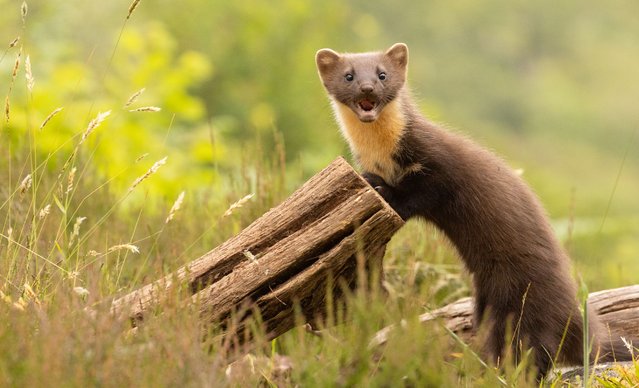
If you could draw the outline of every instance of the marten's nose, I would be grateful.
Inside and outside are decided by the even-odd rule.
[[[366,93],[371,93],[374,89],[372,84],[368,83],[365,83],[360,86],[360,88],[361,92]]]

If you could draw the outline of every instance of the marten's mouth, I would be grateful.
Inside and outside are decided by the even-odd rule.
[[[378,102],[372,99],[368,98],[363,98],[355,102],[355,108],[354,110],[361,122],[372,122],[376,120],[378,115]]]
[[[375,108],[376,104],[377,103],[368,99],[363,99],[358,102],[358,105],[363,111],[368,112],[372,111]]]

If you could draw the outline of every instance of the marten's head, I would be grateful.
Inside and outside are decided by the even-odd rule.
[[[348,106],[358,117],[363,122],[372,122],[376,120],[384,107],[396,97],[405,83],[408,58],[408,47],[402,43],[396,43],[385,52],[378,52],[351,54],[340,54],[330,49],[320,49],[316,55],[316,62],[320,77],[329,95],[337,102]]]

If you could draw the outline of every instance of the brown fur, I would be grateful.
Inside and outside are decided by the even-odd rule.
[[[520,177],[497,156],[462,136],[449,132],[428,121],[418,112],[405,86],[408,50],[404,44],[396,44],[385,52],[354,54],[340,54],[328,49],[317,51],[316,60],[320,77],[332,101],[337,119],[354,155],[363,168],[365,177],[404,219],[419,217],[431,221],[445,233],[455,246],[473,278],[475,299],[475,319],[488,332],[484,348],[486,354],[496,363],[504,353],[508,322],[513,323],[513,350],[517,356],[520,342],[526,343],[534,349],[535,364],[543,376],[555,360],[573,364],[581,364],[583,323],[576,299],[576,288],[569,271],[569,259],[554,235],[545,212],[537,198]],[[594,337],[594,352],[599,352],[599,359],[609,359],[611,347],[594,314],[590,314],[590,335]],[[617,359],[629,359],[628,351],[617,346],[615,350]],[[559,348],[566,326],[567,330],[559,356]]]

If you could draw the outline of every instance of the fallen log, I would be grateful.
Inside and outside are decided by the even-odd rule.
[[[589,294],[588,304],[598,315],[602,323],[608,327],[611,334],[625,336],[631,338],[639,338],[639,284],[625,287],[594,292]],[[419,320],[424,324],[434,321],[439,321],[468,342],[472,339],[475,333],[473,322],[473,298],[467,297],[433,311],[420,315]],[[395,326],[389,326],[378,331],[371,341],[370,346],[375,347],[386,343],[391,333],[395,330]]]
[[[357,277],[358,259],[369,270],[376,268],[378,279],[381,275],[381,262],[386,244],[394,233],[403,225],[403,221],[365,180],[354,171],[344,159],[339,158],[325,169],[313,177],[281,204],[269,211],[235,236],[201,257],[171,274],[111,302],[112,313],[128,316],[134,325],[138,325],[169,295],[174,295],[176,288],[182,289],[200,308],[200,314],[204,323],[220,323],[241,309],[246,315],[257,307],[267,330],[267,336],[274,337],[295,326],[294,303],[298,303],[308,323],[326,309],[327,286],[331,286],[333,294],[339,295],[344,285],[353,286]]]

